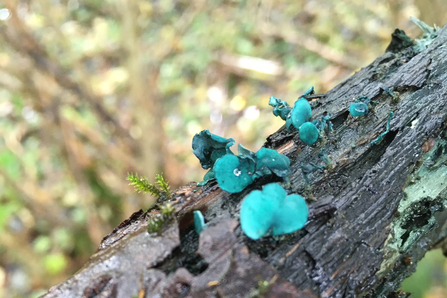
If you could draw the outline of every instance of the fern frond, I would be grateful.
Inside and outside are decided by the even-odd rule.
[[[144,192],[145,193],[149,193],[156,197],[160,197],[161,193],[160,190],[150,183],[147,178],[143,176],[140,178],[137,173],[129,173],[127,179],[130,182],[129,185],[134,186],[134,190],[138,193]]]
[[[169,183],[161,174],[157,174],[155,178],[156,178],[156,182],[159,186],[161,189],[161,190],[165,192],[168,198],[171,196],[170,187]]]

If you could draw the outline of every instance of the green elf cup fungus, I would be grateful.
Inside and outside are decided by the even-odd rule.
[[[365,96],[359,96],[355,101],[355,102],[350,105],[350,114],[354,117],[358,117],[363,116],[367,114],[369,110],[368,108],[368,104],[376,104],[377,102],[371,100],[369,97]]]
[[[311,162],[309,163],[301,163],[300,167],[305,181],[305,184],[306,188],[310,187],[309,179],[309,175],[314,172],[320,169],[324,169],[324,166],[319,166]]]
[[[296,101],[294,107],[291,112],[290,114],[292,123],[295,128],[298,129],[306,122],[310,120],[312,113],[311,107],[308,101],[308,100],[303,97],[302,97]]]
[[[288,105],[288,103],[280,99],[273,96],[271,96],[269,101],[269,105],[273,107],[274,107],[273,114],[278,117],[278,115],[281,119],[286,121],[286,119],[290,112],[292,108]]]
[[[253,182],[254,178],[255,167],[255,163],[249,158],[241,158],[235,155],[227,154],[217,160],[215,164],[213,169],[215,173],[215,176],[220,187],[224,190],[231,193],[236,193],[241,191],[247,186]]]
[[[274,107],[273,114],[280,117],[286,121],[286,127],[288,131],[292,124],[297,130],[303,123],[308,122],[312,115],[311,105],[305,97],[314,94],[314,87],[312,86],[296,101],[293,108],[292,108],[284,101],[278,98],[271,96],[269,100],[269,105]]]
[[[299,129],[299,136],[300,138],[305,144],[310,145],[314,144],[318,139],[319,137],[319,131],[318,129],[313,123],[309,122],[305,122]]]
[[[332,169],[332,163],[331,159],[328,155],[324,153],[325,149],[326,148],[322,148],[319,153],[318,156],[321,160],[322,159],[325,164],[327,168]]]
[[[202,211],[194,211],[194,224],[196,233],[199,234],[206,228],[207,228],[207,225],[205,223],[204,218],[201,212]]]
[[[272,172],[276,175],[283,178],[287,179],[290,174],[290,159],[284,155],[279,153],[274,150],[266,148],[260,148],[256,153],[256,175],[259,176],[268,175],[272,173]]]
[[[254,162],[256,162],[256,153],[253,152],[244,147],[243,145],[239,144],[238,147],[238,157],[243,158],[247,158],[253,161]]]
[[[331,121],[332,115],[331,113],[326,113],[326,115],[321,117],[320,119],[317,119],[311,122],[318,128],[318,130],[321,132],[332,132],[333,130],[333,125]]]
[[[294,232],[302,228],[306,223],[308,216],[308,210],[304,198],[296,194],[288,195],[284,189],[278,184],[272,183],[264,186],[262,191],[257,190],[252,192],[245,197],[241,205],[240,215],[241,227],[244,233],[250,238],[256,240],[267,234],[271,229],[272,235],[281,235]]]
[[[368,105],[363,102],[355,102],[350,105],[350,114],[354,117],[358,117],[366,115],[368,112]]]
[[[315,94],[314,87],[312,86],[306,90],[303,94],[302,97],[304,97]]]
[[[198,183],[199,186],[203,186],[210,180],[214,178],[215,176],[213,169],[212,169],[216,160],[228,153],[231,153],[230,147],[234,144],[235,140],[231,138],[227,139],[210,133],[207,128],[194,136],[192,142],[192,147],[194,155],[198,158],[202,166],[202,168],[207,169],[211,168],[205,175],[203,181]]]
[[[213,169],[211,169],[204,175],[203,180],[203,181],[197,183],[198,186],[203,186],[207,184],[210,180],[215,178],[215,174]]]
[[[249,150],[240,144],[238,147],[239,151],[237,156],[229,149],[235,143],[233,139],[227,139],[211,134],[207,129],[194,136],[193,143],[193,149],[194,153],[200,160],[203,168],[207,168],[212,167],[204,177],[204,181],[197,184],[202,187],[211,179],[215,178],[222,189],[233,194],[241,191],[256,179],[264,175],[268,175],[273,173],[287,181],[290,174],[290,160],[285,156],[271,149],[262,148],[256,153]]]
[[[231,138],[227,139],[210,133],[208,129],[206,129],[195,135],[192,141],[192,146],[193,152],[199,160],[202,166],[202,168],[207,169],[212,168],[216,160],[228,153],[229,144],[234,144],[235,140]]]

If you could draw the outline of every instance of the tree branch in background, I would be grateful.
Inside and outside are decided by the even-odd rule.
[[[49,290],[44,298],[77,297],[90,294],[126,298],[130,295],[174,297],[236,297],[254,297],[261,292],[266,297],[409,297],[398,290],[402,281],[414,272],[417,263],[427,251],[443,244],[447,236],[447,179],[445,171],[447,141],[446,136],[447,106],[444,101],[447,96],[446,80],[447,30],[446,26],[426,49],[418,51],[411,46],[399,52],[388,52],[327,93],[313,112],[315,118],[331,113],[334,130],[310,148],[299,140],[297,131],[289,132],[283,127],[268,138],[265,147],[275,149],[289,157],[291,161],[290,192],[307,194],[310,216],[302,231],[275,238],[269,236],[253,242],[242,232],[238,218],[241,200],[250,192],[276,180],[267,177],[257,180],[241,193],[231,194],[220,189],[216,182],[211,181],[202,188],[193,183],[174,192],[170,204],[175,210],[175,216],[155,233],[148,233],[148,224],[160,216],[160,210],[137,211],[104,238],[96,254],[75,276]],[[359,94],[376,101],[374,112],[361,118],[349,117],[349,106]],[[332,167],[304,178],[301,169],[303,163],[321,163],[319,155],[322,150],[331,157]],[[192,226],[192,212],[201,209],[209,227],[198,236]],[[388,121],[391,110],[394,116]]]
[[[128,140],[128,145],[132,147],[133,141],[126,129],[121,126],[118,122],[109,112],[104,109],[101,98],[96,98],[87,92],[67,75],[65,70],[55,61],[50,60],[49,55],[33,36],[29,32],[26,27],[17,15],[16,7],[12,5],[12,1],[6,1],[9,10],[11,14],[11,27],[4,24],[0,25],[3,37],[17,52],[20,52],[30,57],[38,68],[52,77],[60,86],[69,90],[78,96],[79,99],[87,102],[92,106],[99,117],[107,123],[110,123],[114,128],[117,134]]]
[[[356,58],[351,55],[342,54],[334,50],[330,47],[320,42],[314,37],[309,36],[300,32],[296,30],[288,30],[284,28],[280,29],[271,24],[262,24],[260,27],[261,32],[267,36],[272,37],[280,38],[292,44],[297,45],[306,49],[316,54],[330,62],[351,70],[357,70],[361,64]]]

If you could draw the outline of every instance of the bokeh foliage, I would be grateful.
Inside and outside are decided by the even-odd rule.
[[[339,0],[252,1],[246,0],[159,0],[155,1],[137,0],[0,0],[0,287],[0,297],[34,297],[52,285],[67,278],[85,262],[103,237],[134,211],[150,206],[150,196],[134,194],[125,178],[128,172],[136,172],[151,178],[163,171],[173,187],[200,180],[204,173],[191,151],[191,136],[207,127],[215,134],[233,138],[255,152],[266,138],[284,123],[271,114],[267,99],[273,95],[293,103],[295,98],[313,84],[318,94],[327,91],[382,53],[390,40],[390,35],[397,26],[416,38],[420,33],[408,18],[413,14],[428,23],[445,24],[446,3],[442,0]]]

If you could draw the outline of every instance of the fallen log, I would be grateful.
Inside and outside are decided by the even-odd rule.
[[[274,176],[262,177],[239,194],[230,194],[221,190],[213,180],[202,188],[192,183],[174,192],[171,202],[175,209],[174,215],[158,234],[149,234],[147,230],[148,220],[157,214],[158,210],[138,211],[106,237],[88,263],[71,278],[51,288],[44,298],[62,297],[260,297],[408,297],[397,290],[402,281],[414,272],[417,263],[428,250],[441,247],[447,252],[447,140],[446,129],[447,107],[447,27],[443,27],[425,50],[417,49],[400,31],[396,31],[387,52],[319,99],[314,110],[315,119],[327,112],[331,113],[334,131],[312,146],[306,146],[299,139],[297,131],[288,132],[284,127],[268,137],[264,147],[276,149],[291,159],[291,193],[298,193],[307,198],[310,211],[309,221],[301,231],[279,237],[265,237],[257,241],[247,238],[241,230],[238,217],[241,200],[251,191],[267,183],[278,181]],[[366,116],[355,118],[349,115],[349,105],[360,95],[370,97],[377,104]],[[310,163],[323,164],[318,156],[323,148],[331,160],[332,166],[308,174],[309,187],[305,182],[300,164]],[[192,225],[193,210],[202,210],[209,225],[198,237]],[[390,132],[373,142],[384,131],[391,110]]]

